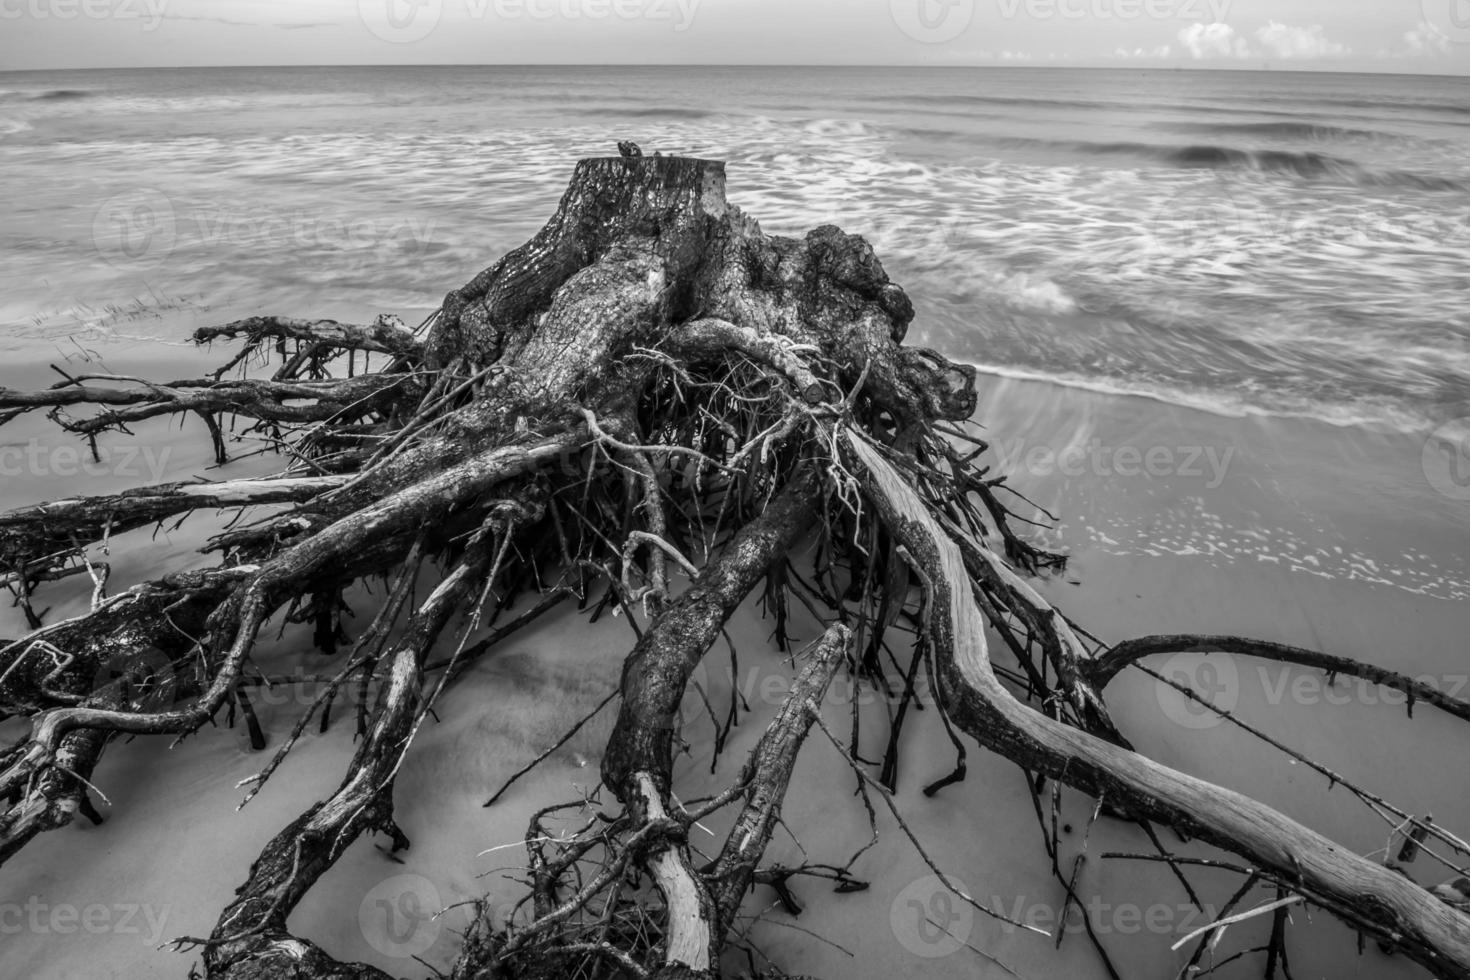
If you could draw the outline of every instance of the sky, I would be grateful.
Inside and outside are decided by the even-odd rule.
[[[1361,71],[1470,75],[1470,0],[0,0],[0,70],[64,68],[235,65],[437,64],[785,64],[1030,65]]]

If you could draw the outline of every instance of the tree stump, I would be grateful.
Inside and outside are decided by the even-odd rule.
[[[769,881],[791,907],[793,877],[827,878],[844,891],[865,887],[848,866],[761,867],[793,765],[834,673],[847,669],[913,697],[919,671],[933,672],[960,757],[955,774],[929,791],[964,778],[963,734],[1036,775],[1071,785],[1152,834],[1157,822],[1236,853],[1250,876],[1331,913],[1442,976],[1470,977],[1470,916],[1394,871],[1350,852],[1258,802],[1168,769],[1132,751],[1108,713],[1101,690],[1124,665],[1195,642],[1361,675],[1466,719],[1465,702],[1369,665],[1232,638],[1157,637],[1103,653],[1026,581],[1064,561],[1024,542],[999,501],[984,442],[967,427],[976,405],[975,370],[904,342],[915,309],[863,239],[825,225],[798,239],[770,236],[726,199],[724,163],[674,156],[582,160],[554,216],[536,236],[448,295],[422,335],[385,318],[370,326],[269,315],[198,331],[196,341],[240,340],[243,349],[213,376],[133,387],[83,374],[41,392],[0,391],[0,423],[39,408],[90,442],[150,418],[203,413],[220,457],[228,453],[220,420],[271,436],[289,463],[276,479],[144,488],[109,497],[64,500],[0,515],[0,579],[25,592],[86,573],[95,580],[93,611],[0,645],[0,710],[31,719],[31,736],[0,757],[0,862],[88,807],[84,780],[105,778],[104,748],[118,734],[190,733],[235,706],[249,715],[247,664],[270,621],[310,622],[339,672],[255,780],[252,795],[346,684],[378,692],[358,716],[358,748],[339,784],[268,842],[209,936],[179,941],[199,953],[207,977],[381,980],[376,967],[342,962],[286,926],[294,907],[359,836],[382,833],[397,851],[409,843],[393,819],[393,783],[409,743],[444,689],[473,659],[566,597],[654,614],[623,666],[617,720],[601,764],[602,781],[622,810],[575,837],[547,844],[538,812],[528,834],[529,920],[508,929],[484,914],[470,931],[452,977],[634,976],[681,980],[717,976],[734,917],[751,888]],[[793,598],[827,623],[783,706],[729,791],[690,812],[673,795],[673,745],[689,680],[732,612],[762,586],[782,645]],[[219,563],[108,596],[92,546],[195,510],[289,504],[288,511],[220,532],[210,547]],[[347,585],[381,575],[390,585],[382,607],[356,642],[341,644],[334,624]],[[739,804],[734,831],[708,866],[692,860],[687,828],[710,811]],[[1469,855],[1462,840],[1373,798],[1460,873]],[[891,674],[870,650],[901,615],[920,628],[906,665]],[[988,650],[997,641],[1014,653],[1030,685],[1021,692],[997,679]],[[412,582],[426,561],[446,569],[438,589],[413,606]],[[850,757],[862,784],[891,807],[892,761],[879,781]],[[269,379],[243,373],[254,355],[281,364]],[[542,597],[531,609],[491,628],[528,591]],[[791,563],[797,547],[819,555],[814,568]],[[379,358],[378,371],[354,372],[357,356]],[[455,633],[447,660],[432,656]]]

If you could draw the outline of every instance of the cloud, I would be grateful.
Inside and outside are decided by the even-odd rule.
[[[1168,45],[1163,45],[1152,49],[1146,49],[1142,47],[1137,47],[1131,51],[1121,46],[1115,49],[1113,57],[1121,59],[1146,59],[1150,58],[1159,59],[1168,59],[1173,49]]]
[[[1179,32],[1178,39],[1194,59],[1199,60],[1214,57],[1228,57],[1247,58],[1251,56],[1247,42],[1236,35],[1235,29],[1221,21],[1209,24],[1196,23]]]
[[[1403,36],[1407,49],[1409,55],[1430,55],[1449,52],[1450,41],[1427,21],[1422,21]]]
[[[1256,31],[1256,38],[1267,50],[1269,55],[1278,59],[1311,59],[1343,56],[1351,53],[1347,46],[1330,40],[1326,37],[1322,26],[1294,27],[1274,21]]]
[[[1349,47],[1329,39],[1321,25],[1298,27],[1272,21],[1255,31],[1254,38],[1260,48],[1252,45],[1248,39],[1239,35],[1231,25],[1220,22],[1208,24],[1196,23],[1179,32],[1178,40],[1194,60],[1218,58],[1250,59],[1264,57],[1282,60],[1302,60],[1345,56],[1352,53]]]

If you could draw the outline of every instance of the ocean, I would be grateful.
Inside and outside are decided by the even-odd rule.
[[[497,256],[530,236],[553,210],[576,158],[610,153],[621,138],[653,150],[728,160],[730,197],[772,231],[796,234],[828,221],[867,237],[919,308],[914,338],[997,374],[1151,397],[1221,413],[1289,415],[1423,432],[1470,411],[1470,78],[1288,73],[1037,69],[375,67],[84,71],[0,74],[0,181],[15,198],[0,234],[0,351],[35,351],[143,337],[177,339],[176,324],[267,312],[319,316],[420,315]]]

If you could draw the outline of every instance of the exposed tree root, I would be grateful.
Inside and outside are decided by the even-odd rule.
[[[846,437],[857,466],[865,473],[870,497],[895,536],[901,539],[934,584],[929,599],[936,609],[934,626],[944,692],[960,725],[982,744],[1094,796],[1123,806],[1130,814],[1164,823],[1241,855],[1325,909],[1382,938],[1438,974],[1470,975],[1470,919],[1441,903],[1424,901],[1425,891],[1386,867],[1344,851],[1340,846],[1254,800],[1172,770],[1022,705],[996,678],[989,665],[983,617],[973,598],[961,549],[892,466],[864,438],[849,432]]]
[[[1187,651],[1202,653],[1224,653],[1322,670],[1330,679],[1340,676],[1358,677],[1405,694],[1408,714],[1412,717],[1414,704],[1421,700],[1463,720],[1470,721],[1470,703],[1423,682],[1379,667],[1345,658],[1272,642],[1239,637],[1202,635],[1173,635],[1138,638],[1120,643],[1086,665],[1086,672],[1093,685],[1103,689],[1125,668],[1150,656]]]
[[[1189,869],[1220,864],[1169,851],[1155,826],[1232,851],[1245,882],[1216,925],[1267,924],[1266,970],[1286,972],[1287,908],[1306,901],[1445,977],[1470,977],[1470,923],[1453,890],[1431,894],[1393,868],[1353,853],[1259,802],[1157,764],[1132,749],[1102,695],[1123,667],[1177,648],[1223,651],[1364,678],[1470,720],[1466,702],[1405,676],[1338,657],[1231,637],[1158,637],[1104,647],[1047,600],[1030,577],[1065,561],[1027,542],[984,461],[989,447],[963,427],[976,407],[975,371],[902,343],[914,309],[865,242],[827,225],[798,240],[769,236],[725,200],[722,163],[681,158],[583,160],[553,218],[535,238],[448,295],[423,334],[384,318],[368,326],[264,316],[197,331],[196,342],[239,341],[241,350],[210,377],[160,384],[116,376],[70,375],[45,392],[0,391],[0,423],[37,408],[88,441],[169,415],[203,417],[218,461],[247,437],[286,460],[278,477],[146,487],[107,497],[62,499],[0,515],[0,578],[31,616],[32,634],[0,646],[0,713],[30,720],[29,736],[0,755],[0,862],[83,813],[98,819],[90,790],[107,782],[106,744],[117,735],[192,733],[228,709],[264,744],[249,692],[272,681],[255,666],[257,641],[271,624],[304,623],[327,658],[326,685],[251,784],[250,796],[283,765],[315,716],[325,730],[340,691],[358,687],[357,748],[338,786],[269,840],[209,936],[184,940],[208,977],[382,980],[377,967],[343,962],[286,926],[304,896],[359,837],[384,833],[395,851],[409,845],[393,816],[393,783],[437,698],[480,655],[561,601],[650,614],[624,664],[597,795],[529,818],[524,913],[506,921],[480,908],[450,974],[455,978],[717,977],[750,942],[747,900],[766,886],[790,915],[802,909],[793,882],[821,878],[843,893],[867,887],[853,872],[873,840],[840,863],[816,858],[795,868],[764,863],[800,748],[817,727],[859,773],[857,788],[875,834],[882,805],[945,881],[893,800],[906,718],[933,707],[958,750],[955,772],[925,788],[930,796],[966,776],[964,735],[1025,769],[1055,877],[1073,903],[1086,852],[1062,862],[1058,827],[1063,783],[1094,798],[1090,826],[1105,813],[1130,819],[1192,896]],[[793,600],[824,625],[783,704],[733,784],[713,799],[683,806],[673,787],[686,688],[731,615],[760,585],[780,648],[790,650]],[[237,515],[207,546],[217,565],[108,593],[106,554],[127,533],[204,510]],[[838,670],[898,698],[882,759],[861,755],[862,712],[854,702],[849,736],[841,741],[821,715],[824,693]],[[1356,786],[1352,791],[1402,839],[1462,873],[1470,848],[1451,832]],[[91,612],[48,626],[35,591],[85,575],[93,582]],[[381,576],[387,591],[369,626],[352,640],[341,625],[345,589]],[[716,811],[739,806],[718,853],[701,863],[688,843],[688,828]],[[717,709],[703,691],[720,751],[742,708],[735,694]],[[426,600],[411,602],[414,581],[433,564],[444,574]],[[1241,907],[1256,882],[1275,885],[1280,905]],[[942,696],[931,706],[918,700],[925,677]],[[1218,930],[1198,941],[1193,964],[1218,940]]]

